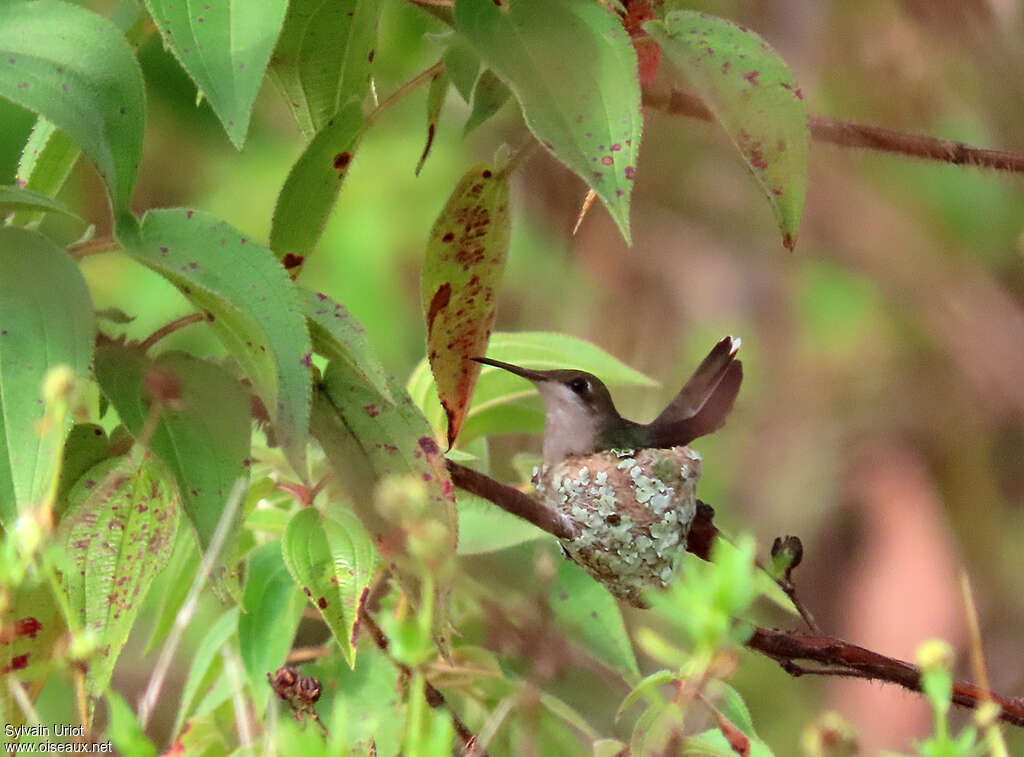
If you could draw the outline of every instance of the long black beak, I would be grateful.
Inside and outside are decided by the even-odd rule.
[[[546,371],[536,371],[500,361],[484,357],[473,357],[472,360],[479,363],[503,369],[514,374],[527,379],[533,382],[552,380]]]

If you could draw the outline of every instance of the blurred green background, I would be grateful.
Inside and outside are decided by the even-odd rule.
[[[591,340],[662,383],[662,389],[616,393],[623,414],[645,422],[661,409],[713,342],[728,332],[742,337],[747,381],[727,428],[695,445],[706,457],[700,496],[716,508],[722,529],[754,532],[764,552],[777,534],[798,533],[807,553],[797,578],[804,599],[827,632],[906,660],[925,637],[942,636],[964,651],[968,641],[958,574],[965,570],[973,583],[993,687],[1008,696],[1024,691],[1024,659],[1019,650],[1024,606],[1024,186],[1014,176],[815,144],[802,234],[793,255],[783,249],[768,206],[723,134],[712,125],[649,111],[632,212],[634,246],[628,249],[598,203],[574,238],[569,234],[586,188],[547,154],[536,150],[514,179],[512,247],[499,305],[497,329],[561,331]],[[1024,26],[1018,2],[780,0],[771,3],[705,2],[694,6],[748,25],[771,42],[794,69],[812,113],[1006,149],[1024,150]],[[389,371],[405,378],[424,353],[418,279],[423,248],[433,221],[465,167],[527,137],[513,105],[463,140],[462,127],[469,108],[452,92],[421,176],[412,174],[426,137],[425,91],[420,90],[381,120],[363,141],[316,254],[308,260],[299,283],[331,294],[360,317]],[[234,151],[206,103],[196,106],[196,89],[153,33],[140,50],[150,106],[134,210],[183,205],[207,210],[265,242],[276,195],[304,144],[280,96],[268,83],[259,97],[246,150]],[[795,754],[802,727],[826,708],[836,708],[859,727],[865,755],[905,746],[930,728],[926,704],[905,692],[857,681],[793,679],[764,659],[746,654],[736,679],[762,736],[782,755]],[[174,288],[119,254],[84,260],[97,308],[116,306],[137,317],[125,332],[139,339],[190,308]],[[425,35],[443,28],[423,11],[397,0],[385,0],[374,82],[381,97],[437,59],[440,48]],[[62,196],[105,236],[110,226],[105,196],[94,169],[82,161]],[[0,102],[0,183],[10,183],[32,117]],[[504,571],[535,571],[532,546],[465,563],[484,582]],[[214,340],[198,325],[168,338],[161,346],[218,355]],[[518,451],[539,449],[538,438],[497,439],[497,460]],[[83,229],[51,217],[49,231],[70,243]],[[147,661],[118,671],[122,688],[145,678]],[[665,66],[655,88],[667,89],[673,78]],[[83,3],[104,13],[114,2]],[[1024,751],[1024,739],[1011,732],[1011,744]],[[970,678],[966,657],[957,672]]]

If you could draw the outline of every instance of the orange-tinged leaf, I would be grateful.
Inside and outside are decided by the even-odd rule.
[[[434,225],[427,248],[422,279],[423,304],[427,330],[428,356],[440,399],[448,421],[448,444],[453,444],[463,423],[480,369],[470,358],[485,354],[495,316],[495,294],[504,271],[509,242],[508,172],[478,164],[467,172],[456,187]]]

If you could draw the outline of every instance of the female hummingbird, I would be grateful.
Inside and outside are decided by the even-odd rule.
[[[674,571],[675,558],[684,547],[696,509],[696,484],[700,474],[701,456],[686,444],[721,427],[733,405],[742,381],[742,364],[735,358],[741,340],[727,336],[718,342],[670,404],[651,423],[641,424],[625,418],[618,412],[605,385],[594,375],[580,370],[533,370],[486,358],[473,358],[478,362],[507,370],[534,382],[545,402],[544,464],[533,477],[538,495],[546,505],[575,520],[579,536],[561,541],[565,553],[620,598],[640,607],[645,606],[643,592],[666,584]]]

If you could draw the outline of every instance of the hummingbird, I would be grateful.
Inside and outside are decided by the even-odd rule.
[[[670,404],[651,423],[641,424],[625,418],[617,410],[605,384],[593,374],[579,370],[533,370],[485,357],[473,358],[476,362],[503,369],[534,382],[545,403],[545,425],[543,443],[544,464],[553,465],[571,455],[583,456],[610,449],[635,449],[679,447],[721,428],[736,399],[742,380],[742,363],[735,358],[742,340],[727,335],[716,344]]]
[[[506,370],[534,383],[545,402],[543,465],[534,471],[533,482],[541,502],[575,521],[578,536],[561,540],[564,554],[585,569],[616,596],[638,607],[646,606],[645,591],[665,586],[675,571],[676,558],[685,546],[696,511],[696,486],[701,470],[701,455],[687,446],[690,442],[721,427],[735,402],[742,380],[742,363],[735,358],[741,341],[728,335],[717,343],[669,405],[651,423],[643,424],[624,418],[616,408],[606,385],[593,374],[578,370],[534,370],[487,358],[474,358],[477,362]]]

